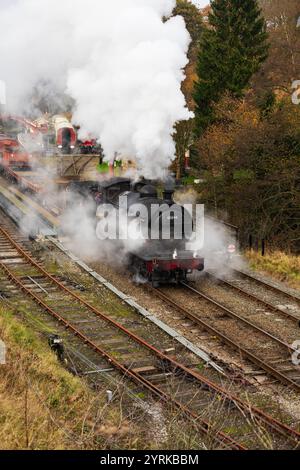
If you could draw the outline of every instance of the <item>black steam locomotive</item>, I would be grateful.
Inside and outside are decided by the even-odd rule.
[[[109,217],[108,205],[120,212],[125,213],[129,224],[133,224],[143,236],[135,243],[130,242],[130,248],[128,252],[128,263],[130,270],[155,284],[166,282],[181,281],[186,280],[187,275],[196,270],[201,272],[204,268],[204,259],[194,251],[185,249],[193,230],[193,222],[191,214],[182,206],[176,204],[173,200],[174,187],[168,183],[164,188],[158,188],[153,182],[145,180],[134,182],[126,178],[114,178],[108,181],[97,183],[76,183],[76,192],[81,194],[86,199],[87,197],[94,202],[95,210],[99,219]],[[118,243],[122,243],[126,245],[126,241],[118,239]],[[122,219],[119,219],[119,224],[122,224]]]

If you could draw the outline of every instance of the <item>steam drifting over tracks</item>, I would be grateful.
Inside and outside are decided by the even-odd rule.
[[[2,272],[17,288],[21,290],[33,301],[105,359],[124,376],[130,379],[170,406],[178,409],[185,415],[191,419],[193,423],[202,433],[207,435],[219,448],[242,449],[249,447],[261,447],[262,443],[253,428],[254,423],[276,432],[276,442],[280,441],[279,447],[294,446],[300,439],[300,435],[291,429],[238,399],[219,386],[211,382],[196,371],[156,348],[111,318],[60,282],[43,268],[6,230],[0,229],[0,244],[6,252],[6,257],[1,258],[0,267]],[[209,421],[202,411],[209,409],[223,420],[214,428],[212,416]],[[36,284],[24,280],[24,273],[26,269],[32,280],[39,277],[40,281]],[[223,426],[231,431],[225,433],[221,430]],[[221,407],[216,405],[222,403]]]
[[[178,311],[191,320],[202,329],[206,330],[237,351],[241,355],[257,365],[280,382],[289,386],[298,391],[300,390],[300,374],[299,367],[293,365],[291,361],[291,356],[294,351],[292,346],[256,325],[247,319],[217,302],[185,283],[181,283],[183,289],[153,289],[154,293],[163,300]]]
[[[11,260],[11,264],[6,257],[6,262],[1,261],[0,266],[5,275],[21,290],[89,346],[101,355],[124,375],[150,391],[167,403],[171,403],[195,421],[195,425],[207,435],[211,431],[209,423],[200,419],[198,415],[190,405],[195,388],[187,379],[186,383],[190,389],[194,389],[188,398],[189,407],[182,402],[171,397],[169,388],[180,389],[184,383],[183,378],[186,374],[190,380],[198,380],[197,375],[191,371],[154,348],[97,309],[59,282],[33,259],[6,231],[0,228],[0,237],[1,245],[6,249],[10,246]],[[44,279],[42,292],[37,295],[33,289],[27,285],[19,274],[20,268],[36,272],[39,276],[43,275]],[[215,438],[219,445],[225,448],[243,449],[244,447],[229,436],[216,429]],[[93,325],[92,332],[89,327],[78,327],[74,316],[92,320],[99,319],[99,323]],[[57,287],[58,298],[56,297],[54,306],[48,295],[44,295],[49,289],[50,285]],[[104,349],[98,342],[104,343],[105,338],[113,338],[113,342],[107,341]],[[203,395],[207,395],[206,390],[197,400],[203,399]],[[17,256],[22,259],[22,263],[17,262]],[[147,376],[151,371],[155,378]],[[102,335],[97,329],[101,325]],[[186,389],[181,392],[187,393]],[[170,379],[174,380],[174,385]]]

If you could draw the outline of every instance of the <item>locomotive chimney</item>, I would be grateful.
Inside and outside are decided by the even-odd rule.
[[[173,202],[173,197],[175,189],[174,182],[171,180],[170,180],[166,182],[165,187],[163,192],[163,196],[165,200],[169,202]]]

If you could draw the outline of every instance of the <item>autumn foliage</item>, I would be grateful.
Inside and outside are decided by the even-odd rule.
[[[248,86],[244,83],[237,94],[231,86],[220,87],[217,98],[209,103],[212,120],[205,126],[197,129],[185,141],[191,147],[191,174],[203,182],[198,186],[199,198],[214,215],[235,224],[240,227],[242,242],[246,243],[250,234],[257,239],[265,239],[269,247],[279,248],[287,251],[300,252],[300,107],[292,103],[292,82],[300,79],[300,28],[296,25],[300,14],[299,0],[260,0],[258,3],[267,26],[268,44],[268,57],[260,61],[260,66],[253,69]],[[191,102],[190,85],[195,75],[195,61],[188,70],[186,97]],[[203,39],[203,32],[196,46],[199,65],[203,59]],[[202,93],[199,85],[202,81],[201,70],[198,65],[196,91]],[[217,27],[214,23],[202,27],[211,30]],[[223,4],[240,3],[225,0],[217,3]],[[204,41],[210,36],[212,32],[204,32]],[[245,26],[244,17],[239,20]],[[241,9],[234,15],[243,14]],[[202,109],[203,114],[207,114],[207,109]],[[233,34],[238,34],[236,27]]]

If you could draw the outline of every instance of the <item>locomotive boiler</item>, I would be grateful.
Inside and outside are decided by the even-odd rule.
[[[185,207],[174,203],[173,198],[174,189],[170,185],[159,189],[155,183],[145,180],[138,182],[125,178],[114,178],[107,181],[98,183],[80,183],[80,186],[76,185],[76,191],[81,193],[84,199],[88,197],[93,200],[98,218],[110,217],[109,206],[123,215],[118,220],[120,230],[123,228],[125,216],[129,225],[134,227],[142,234],[141,238],[128,241],[120,236],[115,242],[117,248],[122,242],[127,253],[128,266],[132,272],[155,284],[170,282],[178,282],[186,280],[187,275],[195,271],[202,271],[204,267],[204,259],[192,250],[186,248],[193,230],[193,221],[192,216]],[[105,240],[103,246],[105,250]]]

